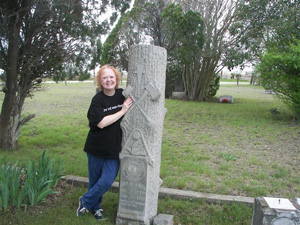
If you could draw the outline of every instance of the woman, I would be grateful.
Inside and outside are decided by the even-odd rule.
[[[88,113],[89,125],[90,129],[85,144],[84,151],[87,152],[88,162],[88,167],[89,183],[88,192],[79,198],[79,206],[77,210],[77,217],[81,216],[88,212],[92,212],[97,220],[103,220],[104,218],[100,206],[103,194],[110,188],[116,177],[119,169],[119,155],[121,148],[122,132],[120,126],[121,119],[132,105],[133,103],[132,98],[125,99],[121,92],[124,90],[118,88],[120,77],[120,73],[113,67],[109,65],[105,65],[100,68],[96,78],[97,84],[100,90],[93,98]]]

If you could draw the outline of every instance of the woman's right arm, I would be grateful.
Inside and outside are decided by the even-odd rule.
[[[133,104],[133,100],[130,98],[129,98],[125,100],[122,106],[121,110],[113,114],[106,116],[99,122],[97,126],[101,129],[102,129],[112,124],[118,120],[127,113],[127,112],[132,105]]]

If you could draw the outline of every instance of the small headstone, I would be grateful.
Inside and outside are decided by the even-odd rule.
[[[255,199],[254,209],[254,213],[252,219],[252,225],[300,225],[300,207],[299,203],[295,200],[291,200],[283,198],[275,198],[259,197]]]
[[[229,95],[223,95],[225,96],[220,96],[219,98],[219,102],[222,103],[233,103],[233,97]]]
[[[175,224],[173,222],[173,215],[164,214],[160,214],[154,218],[153,225],[171,225]]]
[[[274,94],[276,93],[272,90],[265,90],[265,93],[268,94]]]
[[[183,81],[181,77],[177,77],[175,80],[175,85],[174,92],[184,92],[184,88]]]

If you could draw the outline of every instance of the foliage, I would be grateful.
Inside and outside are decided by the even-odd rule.
[[[119,62],[117,62],[118,57],[117,56],[119,53],[120,55],[122,54],[118,47],[117,48],[117,43],[119,40],[118,33],[121,25],[123,21],[123,18],[127,15],[123,15],[115,26],[106,40],[103,46],[103,50],[101,54],[101,65],[109,64],[117,66],[123,69],[127,69],[128,68],[127,61],[126,65],[124,65]]]
[[[225,65],[226,54],[232,46],[236,44],[236,40],[227,34],[235,19],[236,7],[236,1],[229,0],[211,1],[203,0],[199,1],[193,0],[187,0],[180,3],[185,12],[191,10],[200,13],[200,14],[204,21],[204,35],[205,41],[203,46],[200,50],[199,57],[192,67],[187,71],[188,77],[193,77],[196,79],[192,81],[190,99],[199,100],[199,101],[206,100],[209,96],[209,92],[211,85],[214,85],[215,79],[215,74],[219,72]]]
[[[216,74],[213,78],[212,82],[211,83],[207,92],[207,97],[210,98],[214,97],[217,93],[218,89],[219,91],[220,85],[220,76],[219,76]]]
[[[276,42],[276,45],[285,45],[295,38],[300,38],[300,33],[299,29],[300,23],[300,2],[291,0],[282,1],[272,0],[242,0],[238,2],[237,15],[235,23],[231,28],[231,33],[239,42],[231,48],[227,60],[227,65],[231,68],[237,65],[241,65],[246,60],[256,63],[259,59],[260,55],[265,51],[270,42]]]
[[[230,161],[235,161],[236,159],[236,157],[234,155],[230,154],[224,154],[223,157],[227,162]]]
[[[195,71],[197,66],[195,65],[201,56],[201,50],[203,46],[204,42],[204,23],[199,13],[190,10],[184,13],[182,9],[179,5],[171,4],[166,7],[162,13],[162,18],[166,28],[165,34],[166,32],[167,45],[169,49],[173,50],[168,52],[172,60],[170,63],[177,65],[177,71],[182,73],[182,77],[186,94],[188,99],[193,99],[198,97],[195,91],[197,92],[199,88],[200,83],[198,81],[198,73]],[[175,79],[176,72],[175,70],[173,76]]]
[[[6,162],[4,158],[0,162],[0,185],[1,189],[0,194],[0,213],[3,209],[5,211],[12,207],[19,209],[23,206],[28,206],[26,205],[34,206],[38,204],[46,198],[50,194],[57,193],[51,189],[56,186],[58,182],[62,175],[62,170],[61,161],[57,164],[54,159],[50,160],[48,156],[46,151],[44,151],[40,159],[37,170],[35,167],[35,165],[30,159],[26,166],[18,167],[18,163]]]
[[[297,44],[290,44],[284,48],[275,45],[268,48],[267,52],[261,57],[261,61],[258,67],[258,71],[260,72],[261,80],[263,87],[269,90],[271,89],[275,92],[275,96],[286,104],[292,111],[296,119],[300,120],[300,42],[298,39]]]
[[[123,70],[128,71],[128,57],[129,49],[131,45],[139,43],[141,41],[143,33],[140,30],[136,25],[134,21],[138,20],[138,16],[139,16],[142,10],[138,7],[133,7],[132,10],[122,15],[118,22],[112,31],[107,38],[104,44],[103,43],[103,48],[101,56],[101,64],[110,64],[114,65]],[[135,1],[135,5],[137,4]]]
[[[79,81],[83,81],[89,79],[90,77],[90,75],[88,71],[87,70],[83,71],[81,69],[78,79]]]
[[[166,7],[162,14],[162,17],[167,28],[168,32],[167,39],[168,37],[168,43],[173,51],[169,53],[177,60],[181,62],[181,64],[185,65],[189,65],[191,64],[200,57],[200,53],[204,43],[204,36],[203,32],[204,28],[204,22],[199,13],[190,10],[184,13],[182,8],[179,5],[171,4]]]
[[[111,34],[104,45],[106,47],[103,51],[103,59],[109,59],[114,62],[116,62],[123,67],[121,68],[127,69],[128,60],[124,60],[129,57],[123,52],[128,52],[130,45],[134,44],[143,43],[147,38],[150,39],[153,44],[166,48],[168,53],[168,64],[172,64],[166,68],[176,72],[167,71],[166,96],[170,96],[171,90],[174,85],[174,79],[178,76],[178,72],[182,71],[185,63],[191,64],[193,62],[187,62],[195,59],[203,43],[203,21],[199,13],[191,11],[184,13],[179,5],[170,4],[168,13],[163,10],[167,10],[168,6],[164,1],[158,0],[157,1],[144,3],[143,1],[137,1],[133,9],[120,20],[116,28]],[[169,15],[173,9],[174,13]],[[174,71],[174,68],[178,68],[178,70]],[[110,58],[106,57],[111,54]]]
[[[0,168],[0,185],[1,189],[0,202],[0,212],[3,210],[7,210],[10,205],[14,206],[15,207],[20,208],[26,193],[25,194],[25,189],[19,192],[19,189],[21,185],[21,172],[22,168],[17,168],[17,162],[14,166],[11,162],[4,164],[4,160],[3,158],[0,162],[1,167]]]
[[[101,57],[101,64],[105,64],[109,63],[115,65],[123,70],[128,71],[128,55],[130,46],[134,44],[144,43],[148,43],[150,38],[152,44],[164,47],[166,47],[165,44],[162,44],[163,40],[162,23],[161,13],[165,5],[165,1],[161,0],[152,2],[136,1],[131,11],[122,15],[117,24],[108,37],[103,45],[103,49]],[[169,92],[167,92],[170,88],[170,84],[174,86],[174,83],[169,81],[174,80],[171,73],[167,71],[167,78],[168,82],[166,84],[166,96],[170,96]],[[170,56],[170,49],[167,49],[168,53],[168,59]]]
[[[111,53],[116,53],[111,59],[123,67],[123,62],[128,63],[126,60],[128,56],[122,53],[128,51],[130,44],[149,43],[166,48],[168,55],[168,64],[173,64],[167,68],[174,68],[175,63],[178,69],[173,75],[171,71],[167,71],[166,96],[170,96],[171,89],[174,87],[174,81],[180,71],[187,98],[202,101],[212,96],[211,86],[215,85],[215,75],[223,67],[222,60],[223,55],[227,52],[228,46],[235,43],[233,39],[228,39],[227,32],[233,20],[235,9],[235,5],[234,1],[204,1],[176,1],[170,4],[162,0],[157,0],[153,1],[136,1],[133,9],[120,21],[120,25],[115,33],[109,43],[109,49]]]

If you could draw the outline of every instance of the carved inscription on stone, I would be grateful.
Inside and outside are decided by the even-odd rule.
[[[140,158],[134,158],[126,156],[122,159],[123,161],[124,169],[121,173],[123,179],[120,185],[120,198],[119,202],[121,211],[119,213],[125,213],[129,210],[136,211],[136,214],[143,216],[138,212],[143,212],[146,199],[147,174],[147,163],[144,159]]]

